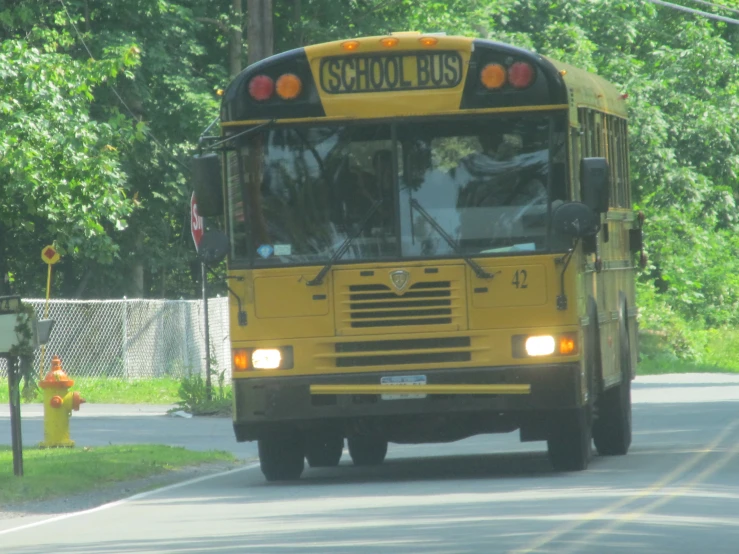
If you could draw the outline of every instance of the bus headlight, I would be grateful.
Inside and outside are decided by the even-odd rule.
[[[243,372],[257,370],[291,369],[293,366],[293,351],[291,346],[283,346],[276,348],[235,348],[232,352],[232,366],[234,372]]]
[[[252,353],[251,357],[252,367],[255,369],[276,369],[280,367],[282,360],[282,355],[279,349],[269,348],[271,349],[255,349]]]
[[[546,356],[554,353],[555,347],[555,340],[553,336],[545,335],[547,336],[531,336],[526,339],[525,344],[525,349],[528,356]]]
[[[578,333],[569,332],[553,335],[517,335],[512,337],[512,354],[514,358],[540,357],[547,356],[570,356],[578,354]]]

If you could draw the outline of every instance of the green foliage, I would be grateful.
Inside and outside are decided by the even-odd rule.
[[[232,392],[231,387],[224,386],[220,379],[217,387],[212,387],[212,395],[211,400],[207,400],[207,392],[205,380],[200,374],[182,378],[178,392],[180,400],[176,402],[180,409],[194,415],[230,415],[232,407]]]
[[[118,297],[133,293],[148,296],[197,296],[198,270],[187,227],[188,176],[181,164],[194,149],[197,135],[219,112],[214,90],[227,84],[231,2],[227,0],[123,0],[119,3],[67,0],[68,15],[57,0],[21,0],[1,7],[0,85],[0,275],[10,270],[16,291],[33,296],[42,292],[45,279],[35,254],[43,244],[55,242],[65,256],[56,269],[57,292],[66,296]],[[705,327],[723,328],[739,324],[739,227],[736,214],[739,162],[739,28],[635,0],[425,0],[274,0],[275,51],[330,40],[408,30],[477,36],[511,43],[601,74],[629,94],[632,193],[635,204],[647,214],[646,241],[650,264],[641,276],[642,328],[663,334],[673,357],[697,361],[702,348],[695,331]],[[94,57],[92,62],[71,24],[76,25]]]
[[[225,386],[225,369],[219,371],[215,356],[211,354],[210,372],[211,376],[211,392],[209,400],[206,381],[200,373],[192,374],[181,379],[178,394],[180,399],[176,403],[180,409],[194,415],[231,415],[233,395],[231,386]],[[215,378],[215,387],[213,382]]]

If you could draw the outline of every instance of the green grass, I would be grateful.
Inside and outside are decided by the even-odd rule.
[[[107,404],[173,404],[179,400],[178,391],[181,381],[171,378],[160,378],[144,380],[127,381],[113,378],[77,378],[73,377],[75,384],[72,390],[77,391],[90,403]],[[8,387],[7,380],[0,380],[0,402],[8,403]],[[40,393],[34,401],[38,402],[42,400]]]
[[[232,462],[236,460],[230,453],[219,451],[202,452],[190,451],[183,448],[156,445],[129,445],[66,449],[44,449],[30,448],[24,450],[24,478],[14,477],[12,467],[12,452],[9,446],[0,446],[0,506],[12,503],[43,500],[90,491],[115,483],[158,475],[179,468],[213,462]]]
[[[636,372],[640,375],[678,373],[739,373],[739,330],[725,329],[710,329],[689,331],[689,338],[695,352],[693,359],[687,360],[678,358],[671,352],[665,348],[665,340],[662,336],[644,334],[640,336],[641,361]]]
[[[679,360],[654,360],[649,359],[640,361],[637,371],[637,375],[651,375],[681,373],[739,373],[739,369],[731,367]]]

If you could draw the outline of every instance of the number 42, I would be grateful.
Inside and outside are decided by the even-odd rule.
[[[528,287],[527,282],[527,271],[524,269],[515,271],[512,282],[511,283],[515,288],[520,289],[525,289]]]

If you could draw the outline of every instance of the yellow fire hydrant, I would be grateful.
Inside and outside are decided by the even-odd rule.
[[[53,356],[51,370],[38,385],[43,389],[44,403],[44,440],[39,446],[43,448],[54,447],[73,447],[75,443],[69,437],[69,422],[72,410],[78,411],[81,404],[86,402],[78,393],[67,390],[74,385],[74,381],[69,378],[62,368],[59,356]]]

